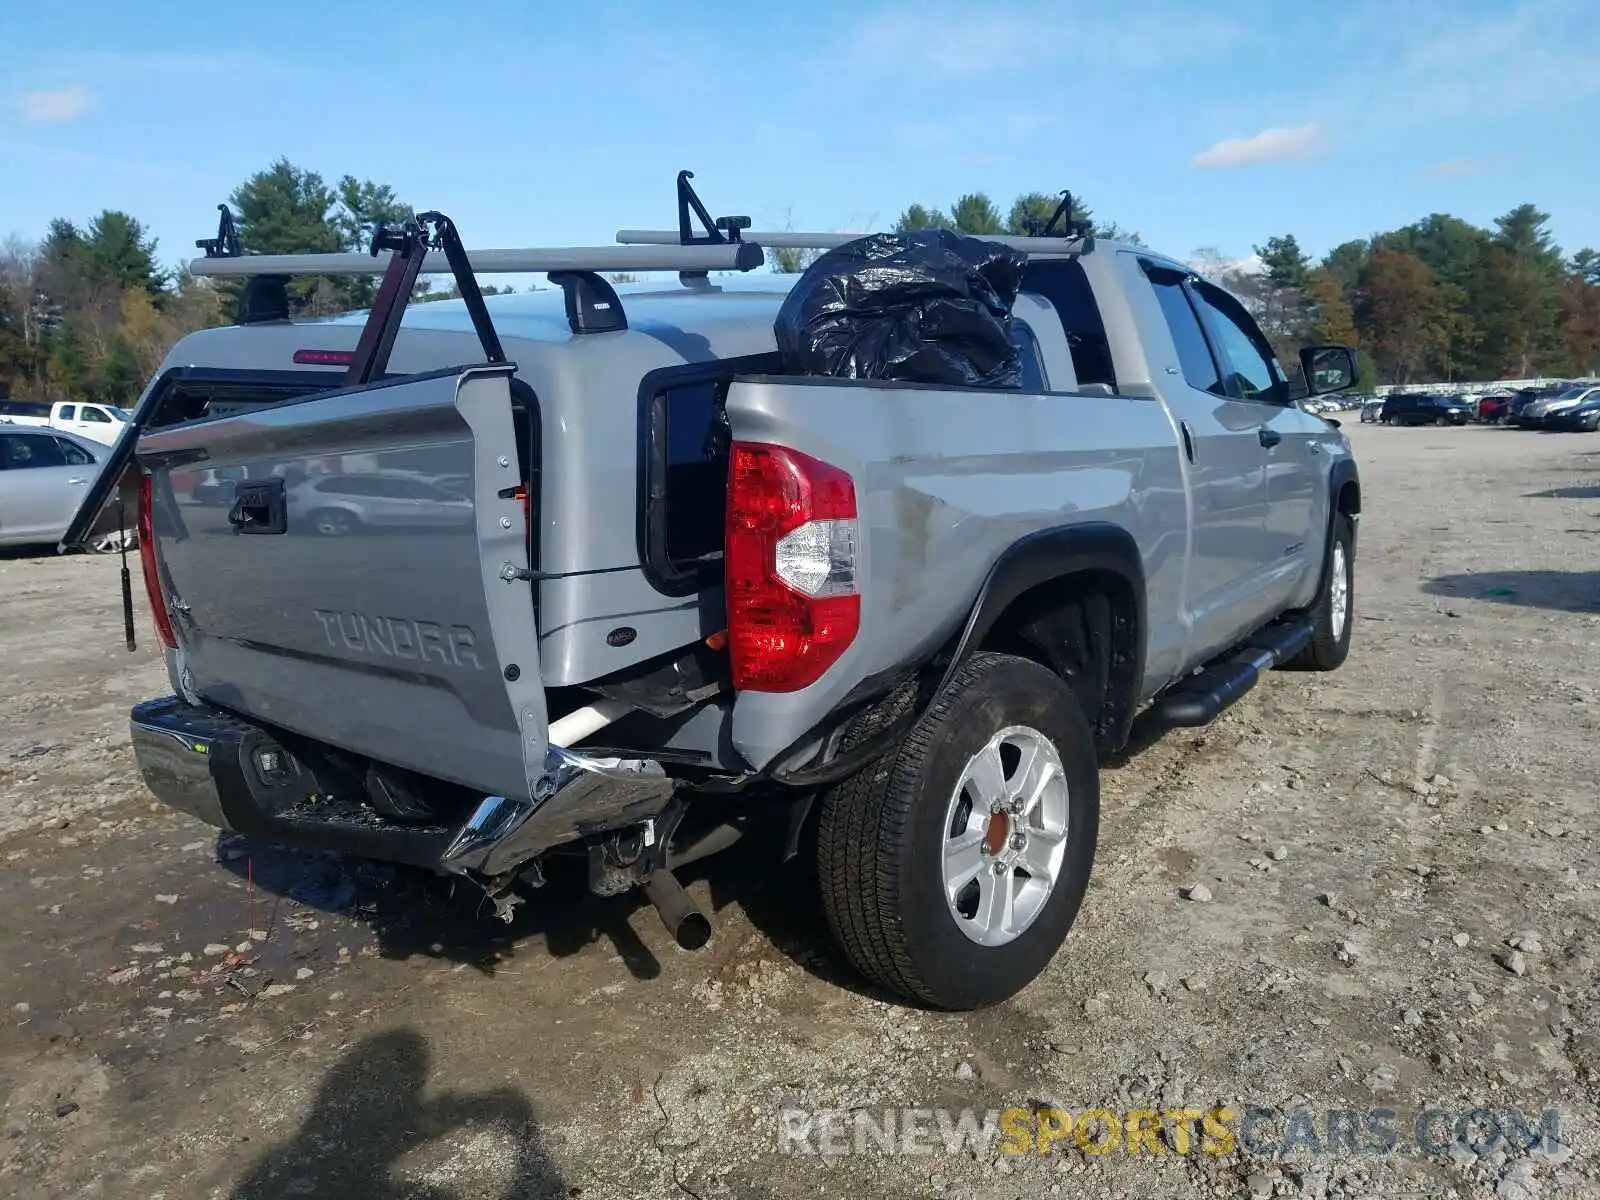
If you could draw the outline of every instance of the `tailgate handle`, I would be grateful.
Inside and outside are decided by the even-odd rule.
[[[287,509],[283,478],[275,477],[257,481],[239,481],[235,487],[235,500],[228,514],[228,521],[239,534],[284,534],[287,530]]]

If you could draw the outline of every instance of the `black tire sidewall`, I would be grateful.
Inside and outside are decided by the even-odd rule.
[[[1340,663],[1347,656],[1355,617],[1355,578],[1353,544],[1353,528],[1349,517],[1342,513],[1335,516],[1329,550],[1327,578],[1319,600],[1317,615],[1318,633],[1322,635],[1328,649]],[[1343,546],[1345,560],[1346,614],[1343,628],[1336,635],[1333,629],[1332,592],[1334,577],[1334,546]]]
[[[1098,767],[1090,732],[1067,685],[1048,670],[1028,660],[997,658],[981,680],[962,690],[940,716],[928,750],[915,770],[895,781],[913,790],[911,829],[897,860],[901,920],[906,944],[917,975],[933,983],[950,1006],[976,1007],[1004,1000],[1037,976],[1054,956],[1075,919],[1087,889],[1098,833]],[[1060,754],[1068,787],[1068,842],[1061,874],[1043,910],[1020,936],[1001,947],[984,947],[966,937],[945,902],[942,864],[948,802],[968,762],[1001,728],[1028,725],[1051,739]]]

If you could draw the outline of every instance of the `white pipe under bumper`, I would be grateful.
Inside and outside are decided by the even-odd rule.
[[[567,747],[590,736],[611,724],[633,710],[632,706],[617,701],[601,700],[594,704],[581,708],[558,719],[549,725],[548,740],[553,745]]]

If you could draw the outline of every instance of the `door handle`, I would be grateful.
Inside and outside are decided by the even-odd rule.
[[[69,485],[80,485],[84,483],[85,479],[81,477],[70,477],[67,481]]]
[[[1282,435],[1277,431],[1268,427],[1261,427],[1258,431],[1260,445],[1268,449],[1277,445],[1282,441]]]

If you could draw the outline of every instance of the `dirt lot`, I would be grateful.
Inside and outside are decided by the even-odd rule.
[[[714,942],[699,954],[677,951],[642,901],[597,902],[552,883],[504,926],[440,884],[226,839],[148,802],[125,744],[126,705],[166,687],[148,636],[137,656],[122,651],[114,561],[41,557],[0,560],[0,682],[10,713],[0,753],[0,1194],[39,1197],[921,1196],[1600,1196],[1600,861],[1595,842],[1600,801],[1600,439],[1475,428],[1392,430],[1354,424],[1365,488],[1353,657],[1336,675],[1276,674],[1209,730],[1169,737],[1106,770],[1102,845],[1087,905],[1049,973],[1012,1003],[974,1016],[929,1015],[888,1005],[850,979],[803,888],[752,857],[703,865],[690,889],[717,915]],[[1275,1109],[1227,1154],[1140,1140],[1094,1155],[1068,1135],[1047,1154],[1007,1155],[999,1142],[916,1155],[834,1136],[827,1156],[778,1154],[779,1108],[998,1110],[1013,1107],[1204,1109]],[[1527,1154],[1518,1138],[1432,1157],[1410,1154],[1415,1115],[1433,1105],[1438,1149],[1466,1110],[1559,1112],[1560,1134]],[[1373,1107],[1394,1109],[1398,1146],[1384,1155],[1369,1123]],[[1360,1113],[1357,1144],[1330,1136],[1329,1108]]]

